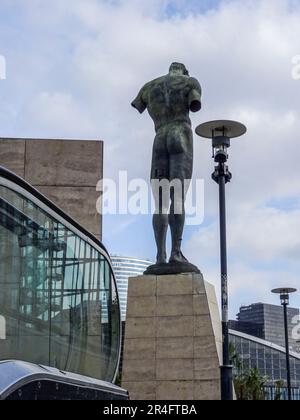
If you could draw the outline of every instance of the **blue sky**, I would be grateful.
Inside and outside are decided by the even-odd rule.
[[[284,0],[222,0],[218,1],[168,0],[115,0],[2,0],[0,6],[0,52],[7,60],[7,79],[0,82],[0,124],[2,137],[26,137],[103,139],[105,143],[105,176],[117,179],[119,170],[128,170],[130,178],[149,178],[151,153],[154,134],[152,121],[145,113],[142,117],[129,106],[143,83],[167,72],[171,61],[184,61],[192,75],[198,78],[203,88],[203,110],[192,118],[193,126],[210,119],[229,118],[240,120],[248,126],[248,135],[233,144],[230,150],[230,166],[234,177],[227,189],[228,201],[228,230],[229,270],[232,316],[237,312],[239,305],[260,301],[277,302],[269,293],[271,288],[287,284],[299,288],[300,222],[299,142],[300,122],[299,108],[300,82],[292,79],[292,57],[300,53],[300,2]],[[185,228],[184,252],[203,272],[207,280],[219,287],[218,198],[217,188],[210,178],[213,167],[210,145],[195,137],[195,164],[194,177],[205,180],[205,219],[203,225]],[[104,241],[111,252],[153,259],[155,252],[150,216],[107,216],[104,220]],[[294,304],[300,305],[300,298],[294,297]]]
[[[169,0],[171,1],[166,2],[167,4],[164,11],[164,16],[167,18],[173,17],[177,15],[185,16],[191,13],[196,14],[205,13],[210,10],[215,9],[219,6],[220,0],[204,0],[200,1],[196,0],[184,1],[175,1]]]

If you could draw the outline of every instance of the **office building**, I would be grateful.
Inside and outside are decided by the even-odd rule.
[[[230,329],[238,331],[259,338],[280,346],[285,347],[285,338],[284,323],[283,310],[282,306],[271,305],[269,304],[258,303],[247,306],[240,307],[240,311],[237,315],[237,321],[230,321]],[[289,337],[291,350],[296,352],[299,348],[299,344],[297,341],[297,337],[294,337],[293,331],[299,320],[299,309],[289,307],[288,310]]]
[[[121,308],[122,320],[123,322],[126,321],[127,301],[128,289],[128,278],[137,276],[142,275],[151,264],[154,264],[150,261],[136,258],[129,257],[125,257],[113,255],[112,257],[112,263],[116,278],[119,295]]]

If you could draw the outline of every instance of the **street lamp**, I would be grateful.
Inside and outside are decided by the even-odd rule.
[[[212,178],[219,186],[220,231],[221,278],[221,284],[222,322],[223,344],[223,364],[221,368],[221,386],[222,400],[233,400],[233,380],[232,367],[230,359],[229,346],[229,330],[228,307],[228,287],[227,264],[227,250],[226,227],[226,208],[225,185],[232,180],[232,175],[229,171],[228,167],[226,163],[228,159],[228,149],[231,143],[231,139],[239,137],[243,135],[247,132],[247,128],[243,124],[233,121],[222,120],[204,123],[196,128],[196,134],[203,138],[212,139],[213,157],[214,161],[218,164],[215,168]]]
[[[287,308],[289,304],[289,295],[293,293],[297,292],[297,289],[291,288],[279,288],[277,289],[272,290],[272,293],[281,295],[280,296],[281,304],[283,306],[284,310],[284,325],[285,333],[286,355],[286,362],[287,378],[288,396],[288,400],[292,400],[291,380],[290,363],[290,355],[289,342],[288,319],[288,313]]]

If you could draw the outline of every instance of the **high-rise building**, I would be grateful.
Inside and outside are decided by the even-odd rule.
[[[138,276],[143,274],[146,270],[152,263],[152,262],[148,260],[144,260],[136,258],[113,255],[112,257],[112,263],[115,274],[118,289],[121,308],[121,314],[123,323],[126,319],[127,303],[128,285],[128,278]]]
[[[240,311],[237,315],[237,321],[230,321],[230,329],[238,331],[265,340],[283,347],[285,346],[285,336],[284,325],[283,310],[282,306],[271,305],[269,304],[258,303],[247,306],[240,307]],[[299,345],[297,342],[297,338],[294,339],[293,330],[299,321],[299,309],[289,307],[288,310],[289,337],[291,350],[297,351]]]

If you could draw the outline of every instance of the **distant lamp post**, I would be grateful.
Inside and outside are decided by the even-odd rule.
[[[221,386],[222,400],[233,400],[233,368],[230,361],[229,342],[228,296],[227,256],[226,221],[226,208],[225,185],[232,179],[232,175],[229,171],[228,167],[226,163],[228,159],[228,149],[231,143],[231,139],[239,137],[243,135],[247,132],[247,128],[243,124],[233,121],[221,120],[204,123],[196,128],[196,134],[203,138],[212,139],[213,155],[213,159],[218,164],[215,168],[212,178],[219,186],[220,229],[221,272],[222,308],[223,355],[223,365],[221,368]]]
[[[272,290],[272,293],[281,295],[280,296],[281,304],[283,306],[284,310],[284,326],[285,332],[286,354],[286,362],[287,378],[288,396],[288,400],[292,400],[291,376],[290,367],[290,355],[289,342],[288,319],[288,313],[287,309],[289,305],[289,295],[293,293],[297,292],[297,289],[291,288],[279,288],[277,289]]]

